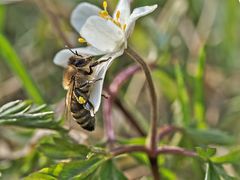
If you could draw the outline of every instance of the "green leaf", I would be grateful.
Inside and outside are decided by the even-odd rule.
[[[195,76],[194,79],[195,83],[194,94],[195,92],[194,105],[194,117],[197,121],[198,127],[201,128],[206,128],[205,116],[205,112],[204,95],[204,89],[203,85],[204,81],[204,73],[206,57],[205,52],[203,47],[201,50],[200,48],[199,54],[198,63]]]
[[[0,125],[12,125],[25,127],[32,128],[42,128],[53,129],[62,130],[61,126],[60,125],[60,121],[58,121],[54,120],[53,111],[49,111],[48,109],[45,109],[45,105],[38,106],[36,107],[32,107],[32,102],[30,101],[21,101],[17,100],[17,101],[10,102],[0,107]]]
[[[46,168],[44,168],[37,173],[34,173],[28,176],[27,178],[32,177],[32,175],[37,174],[43,174],[47,175],[51,177],[54,177],[58,179],[84,179],[84,177],[86,177],[90,174],[94,172],[95,172],[96,168],[98,168],[102,163],[106,161],[106,159],[104,158],[97,157],[89,159],[86,160],[72,161],[68,163],[66,163],[62,162],[50,167]]]
[[[210,162],[208,162],[206,166],[206,167],[205,179],[203,180],[221,180],[212,163]]]
[[[90,149],[86,146],[85,145],[77,144],[64,137],[62,138],[54,138],[52,143],[43,143],[38,146],[38,150],[51,159],[67,159],[72,158],[83,159],[87,159],[87,155],[90,153]]]
[[[222,179],[227,180],[236,180],[238,179],[230,176],[229,176],[223,168],[222,166],[216,165],[209,161],[207,164],[206,168],[205,179],[206,180],[220,180]]]
[[[4,35],[0,33],[0,50],[1,48],[0,54],[13,72],[14,73],[16,74],[21,81],[24,87],[24,88],[28,94],[33,100],[36,103],[40,103],[38,104],[44,103],[44,101],[39,90],[24,66],[21,60],[18,56],[14,49],[11,45],[10,43]]]
[[[211,144],[228,145],[233,144],[235,141],[235,139],[231,136],[222,131],[214,129],[205,129],[207,130],[201,129],[195,129],[187,128],[186,130],[185,128],[185,133],[186,137],[191,139],[191,140],[197,144],[204,144],[206,145]]]
[[[161,167],[160,170],[162,177],[166,180],[176,180],[177,178],[174,172],[170,170],[163,167]]]
[[[240,161],[240,149],[236,149],[234,150],[233,150],[227,154],[222,156],[214,157],[211,158],[211,160],[212,162],[221,164],[228,163],[239,163]]]
[[[23,178],[23,180],[59,180],[57,178],[50,175],[44,174],[45,173],[36,172],[38,173],[34,173],[30,175],[27,177]]]
[[[190,115],[191,109],[190,111],[189,97],[185,83],[184,78],[183,72],[182,71],[178,63],[176,63],[175,68],[175,73],[177,81],[178,89],[178,97],[180,101],[182,114],[182,120],[185,127],[188,127],[190,123]]]
[[[85,178],[87,179],[98,180],[107,180],[105,179],[114,180],[127,180],[127,179],[121,171],[119,170],[118,169],[113,161],[114,160],[109,160],[105,162],[96,170],[97,171],[93,173],[89,176]]]
[[[216,148],[211,148],[207,147],[207,148],[196,147],[196,150],[199,156],[205,160],[207,160],[211,157],[216,154]]]

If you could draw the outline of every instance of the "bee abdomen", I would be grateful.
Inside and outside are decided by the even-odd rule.
[[[91,116],[90,112],[88,110],[84,109],[83,105],[78,103],[76,99],[74,98],[73,97],[71,104],[71,112],[72,116],[77,123],[81,125],[81,127],[87,130],[92,131],[94,130],[95,126],[95,118]]]

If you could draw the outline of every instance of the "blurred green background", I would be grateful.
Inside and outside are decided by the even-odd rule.
[[[132,4],[132,8],[145,5],[158,4],[158,9],[150,15],[138,21],[134,32],[129,41],[130,45],[149,63],[155,62],[158,66],[152,71],[158,96],[160,120],[158,124],[176,124],[180,126],[192,126],[200,128],[210,127],[224,131],[234,136],[237,140],[235,146],[238,146],[240,131],[240,38],[240,5],[238,0],[134,0]],[[56,52],[65,47],[66,43],[61,35],[61,31],[71,44],[78,46],[78,34],[74,31],[69,22],[69,17],[72,10],[81,0],[23,0],[16,1],[0,0],[0,106],[15,99],[31,99],[38,104],[45,102],[58,108],[64,99],[66,93],[61,85],[63,69],[53,64],[52,60]],[[139,73],[132,77],[121,90],[118,96],[127,108],[137,116],[143,129],[147,130],[149,113],[149,102],[146,85],[143,74]],[[15,129],[9,126],[0,128],[0,160],[22,147],[29,137],[30,130]],[[126,56],[122,56],[111,66],[106,79],[105,86],[109,85],[116,74],[127,66],[134,63]],[[137,133],[129,133],[130,128],[119,111],[114,109],[114,126],[122,137],[134,137]],[[104,135],[101,127],[94,135],[97,140]],[[109,11],[113,11],[117,1],[109,1]],[[101,6],[101,1],[88,0],[88,2]],[[230,168],[229,172],[236,176],[239,172]],[[101,111],[98,115],[99,121],[98,125],[102,126]],[[182,177],[189,177],[187,173]]]

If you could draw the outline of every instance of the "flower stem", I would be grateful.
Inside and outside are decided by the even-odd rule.
[[[159,173],[159,169],[157,159],[156,157],[150,157],[149,155],[148,159],[149,157],[149,161],[151,165],[151,169],[154,179],[155,180],[160,180],[161,178]]]
[[[152,111],[151,118],[151,123],[149,132],[148,137],[148,146],[155,154],[157,147],[157,114],[158,116],[157,109],[157,98],[156,93],[153,82],[149,67],[148,66],[145,62],[135,51],[128,47],[129,48],[125,50],[125,53],[131,58],[141,65],[142,68],[145,74],[147,82],[148,83],[151,100]]]
[[[148,66],[145,62],[135,51],[128,47],[125,51],[126,54],[132,59],[141,65],[141,67],[143,70],[145,74],[149,89],[151,101],[151,121],[150,128],[148,132],[148,135],[146,143],[147,148],[150,152],[149,151],[148,156],[151,166],[152,173],[155,180],[159,180],[160,178],[159,169],[157,161],[157,118],[158,120],[157,114],[158,116],[157,109],[157,98],[156,93],[153,82],[150,70]]]

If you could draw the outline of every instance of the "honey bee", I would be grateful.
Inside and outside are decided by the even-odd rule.
[[[94,72],[93,68],[100,64],[109,60],[110,58],[103,60],[99,61],[95,61],[93,57],[85,57],[69,49],[73,54],[68,61],[68,65],[64,73],[63,80],[63,85],[64,89],[68,90],[66,100],[67,113],[71,113],[72,118],[84,129],[92,132],[95,128],[95,122],[94,107],[89,100],[91,90],[94,84],[94,83],[103,79],[95,79],[93,76]]]

